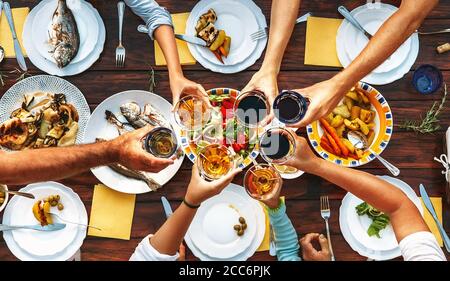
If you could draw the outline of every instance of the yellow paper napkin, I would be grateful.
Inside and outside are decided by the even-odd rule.
[[[267,209],[266,208],[261,202],[261,205],[263,205],[263,208],[265,216],[265,228],[266,226],[265,234],[263,240],[261,244],[257,250],[257,252],[264,251],[268,251],[270,247],[270,221]]]
[[[422,206],[424,210],[424,219],[430,230],[434,235],[440,247],[443,247],[443,241],[439,231],[436,223],[433,218],[429,212],[426,208],[421,197]],[[433,205],[434,209],[435,210],[440,223],[442,224],[442,198],[438,197],[430,197],[430,199]]]
[[[176,39],[176,42],[179,56],[181,65],[191,65],[196,63],[196,61],[192,55],[189,50],[186,42]],[[175,33],[180,34],[185,34],[186,23],[190,13],[179,13],[177,14],[172,14],[172,19]],[[156,40],[154,41],[155,59],[155,64],[158,66],[165,65],[167,64],[162,51]]]
[[[13,40],[9,25],[4,10],[1,15],[0,24],[0,46],[4,47],[5,53],[5,58],[15,58],[15,54]],[[29,12],[29,7],[23,8],[16,8],[12,9],[12,14],[14,22],[16,33],[20,44],[22,49],[22,53],[26,56],[25,50],[23,46],[22,37],[23,28],[25,20]]]
[[[316,17],[310,17],[307,19],[306,36],[305,51],[304,64],[307,65],[330,66],[335,67],[342,67],[337,55],[336,46],[336,37],[337,31],[342,21],[341,19],[337,19]]]
[[[91,211],[90,218],[90,224],[101,229],[101,231],[93,228],[89,228],[88,235],[93,236],[112,238],[127,240],[130,239],[135,203],[135,195],[122,193],[113,190],[102,184],[97,184],[94,189]]]

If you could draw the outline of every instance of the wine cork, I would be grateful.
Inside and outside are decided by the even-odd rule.
[[[441,54],[445,52],[450,51],[450,43],[445,43],[445,44],[438,46],[436,49],[439,54]]]

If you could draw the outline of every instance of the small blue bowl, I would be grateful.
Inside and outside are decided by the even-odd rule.
[[[429,94],[433,93],[438,90],[441,86],[443,82],[443,77],[441,72],[436,66],[425,64],[418,67],[413,74],[413,78],[412,83],[414,87],[419,93],[424,94]]]

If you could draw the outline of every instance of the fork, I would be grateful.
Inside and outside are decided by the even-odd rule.
[[[85,224],[69,221],[65,219],[64,219],[58,215],[54,213],[48,213],[51,215],[57,218],[61,221],[69,224],[73,224],[77,225],[82,226],[93,228],[98,230],[100,231],[103,229],[94,226],[88,225],[90,224]]]
[[[123,1],[119,1],[117,5],[118,10],[119,24],[119,43],[116,49],[116,66],[119,67],[123,67],[125,62],[125,49],[122,44],[122,31],[124,12],[125,8],[125,4]]]
[[[258,41],[258,40],[266,38],[268,35],[267,30],[268,32],[268,27],[266,27],[264,28],[259,30],[251,34],[250,36],[253,42],[254,41]],[[296,24],[306,21],[309,16],[312,16],[312,14],[313,13],[309,12],[300,17],[296,19]]]
[[[322,218],[325,220],[327,236],[330,254],[331,254],[331,261],[335,261],[335,259],[332,247],[330,235],[329,225],[328,221],[331,215],[329,201],[328,196],[321,196],[320,199],[320,210]]]

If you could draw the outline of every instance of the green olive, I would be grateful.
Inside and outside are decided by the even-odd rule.
[[[52,207],[57,206],[58,202],[56,200],[52,200],[50,201],[49,201],[51,206],[54,206]]]
[[[55,195],[55,200],[59,202],[60,199],[60,195]]]
[[[239,222],[242,224],[246,223],[246,221],[243,217],[239,217]]]
[[[61,211],[65,208],[64,207],[62,203],[58,203],[57,206],[58,210]]]
[[[247,224],[245,223],[244,222],[241,226],[243,230],[247,229]]]
[[[244,230],[241,229],[237,231],[237,235],[240,236],[242,236],[244,234]]]
[[[241,225],[237,225],[239,224],[235,225],[234,225],[233,229],[234,227],[234,230],[238,231],[241,230]]]

